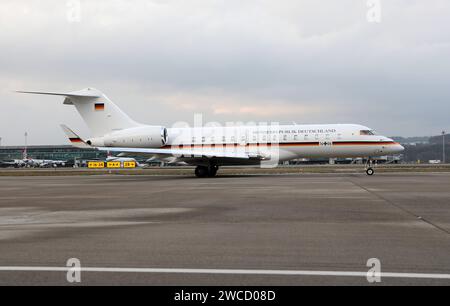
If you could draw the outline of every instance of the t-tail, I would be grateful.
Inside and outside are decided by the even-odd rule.
[[[43,92],[17,91],[21,93],[46,95],[65,96],[64,104],[69,105],[74,105],[90,130],[93,137],[101,137],[112,132],[141,126],[142,125],[134,121],[100,91],[92,88],[88,88],[79,91],[66,93],[48,92]],[[63,128],[67,133],[67,129]]]

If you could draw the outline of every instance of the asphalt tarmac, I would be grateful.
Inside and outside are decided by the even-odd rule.
[[[166,269],[159,272],[82,272],[82,285],[344,285],[370,285],[365,277],[319,275],[271,275],[266,271],[332,271],[367,272],[366,262],[371,258],[380,259],[382,272],[438,274],[450,274],[450,173],[378,173],[372,177],[361,174],[302,174],[221,176],[210,179],[199,179],[188,176],[123,176],[117,175],[42,177],[0,177],[0,267],[65,267],[68,259],[77,257],[83,267]],[[65,272],[27,271],[0,271],[0,285],[68,285]],[[381,285],[450,285],[449,279],[395,277],[382,279]],[[196,273],[197,269],[219,269],[228,273]],[[239,273],[241,269],[261,272],[261,274]],[[191,273],[179,269],[195,269]]]

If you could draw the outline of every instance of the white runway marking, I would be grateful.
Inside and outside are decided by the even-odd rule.
[[[160,274],[200,274],[221,275],[225,274],[230,275],[255,275],[278,276],[321,276],[344,277],[367,277],[369,272],[341,271],[313,271],[291,270],[262,270],[240,269],[184,269],[162,268],[113,268],[91,267],[74,268],[66,267],[12,267],[0,267],[0,272],[63,272],[76,271],[85,272],[108,273],[137,273]],[[379,273],[370,273],[369,276],[379,276],[382,278],[404,278],[427,279],[450,279],[450,274],[437,274],[415,273],[402,273],[383,272]]]

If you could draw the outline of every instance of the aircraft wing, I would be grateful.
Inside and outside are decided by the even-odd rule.
[[[149,155],[152,156],[157,155],[161,155],[169,157],[186,158],[227,158],[253,160],[263,160],[266,158],[261,155],[256,153],[246,152],[242,150],[237,151],[233,150],[219,149],[221,150],[206,149],[163,149],[131,148],[105,147],[98,147],[97,149],[101,151],[117,152],[122,153],[129,153]]]

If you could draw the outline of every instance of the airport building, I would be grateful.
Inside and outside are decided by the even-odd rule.
[[[33,159],[62,160],[67,161],[84,160],[91,160],[104,159],[107,157],[107,153],[92,149],[81,149],[69,145],[65,146],[27,146],[27,156]],[[19,159],[23,158],[24,146],[9,146],[7,147],[0,147],[0,161]]]

